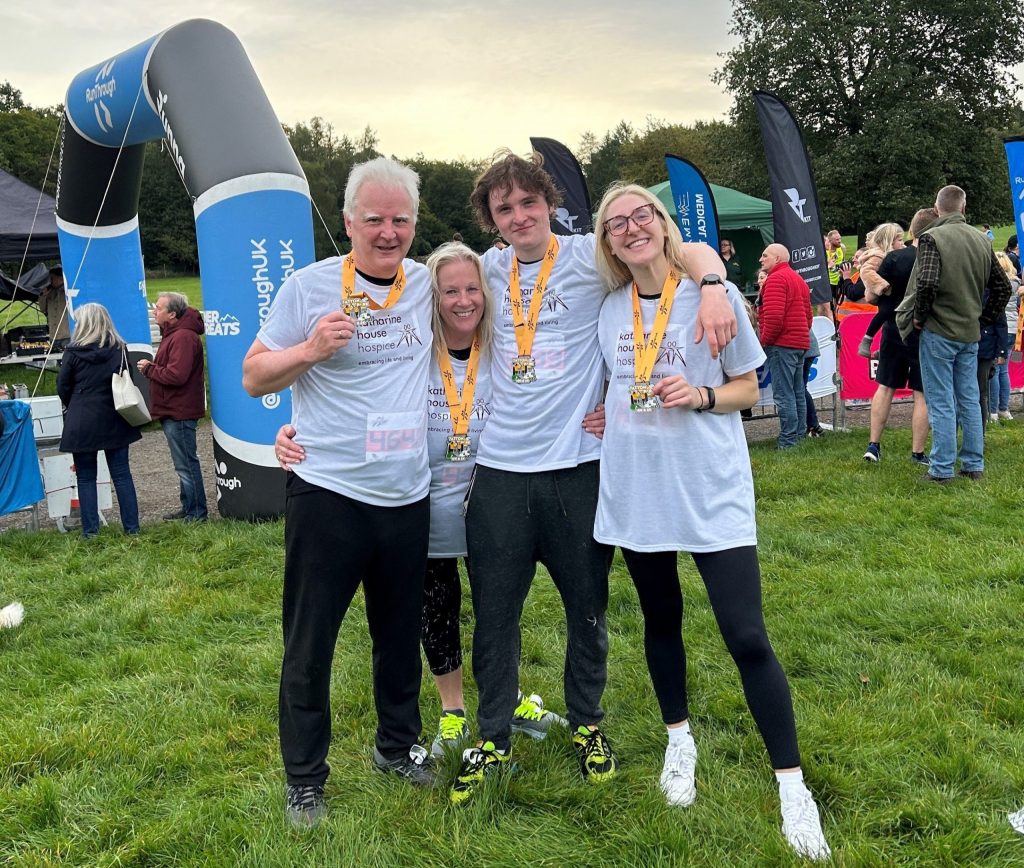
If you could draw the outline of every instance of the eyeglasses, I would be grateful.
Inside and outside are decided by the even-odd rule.
[[[634,209],[629,215],[613,217],[605,221],[603,225],[608,233],[613,236],[623,235],[627,230],[629,221],[632,220],[637,227],[649,224],[654,220],[656,212],[655,207],[651,204],[645,204]]]

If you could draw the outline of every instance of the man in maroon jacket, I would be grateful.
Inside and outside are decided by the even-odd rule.
[[[207,519],[207,505],[203,477],[197,454],[196,438],[197,422],[205,413],[204,356],[200,337],[205,329],[199,311],[188,306],[187,298],[179,293],[166,293],[159,296],[155,306],[156,321],[161,331],[162,340],[153,362],[145,359],[138,362],[138,370],[150,380],[150,407],[153,418],[160,421],[169,446],[174,466],[180,482],[181,510],[163,516],[164,520],[203,521]]]
[[[789,265],[790,254],[785,246],[775,243],[767,246],[760,258],[761,265],[769,273],[762,289],[759,317],[760,340],[767,356],[774,399],[780,420],[779,449],[795,447],[806,432],[806,411],[803,376],[803,357],[809,346],[809,332],[812,320],[808,285]]]

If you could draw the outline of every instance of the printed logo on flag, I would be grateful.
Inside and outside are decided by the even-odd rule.
[[[783,191],[789,199],[789,205],[803,223],[809,223],[812,219],[810,215],[805,216],[804,211],[805,198],[800,197],[799,191],[795,188],[787,188]]]

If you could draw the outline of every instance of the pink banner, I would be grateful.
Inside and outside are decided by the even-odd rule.
[[[868,360],[858,355],[857,350],[873,317],[873,314],[857,313],[848,315],[840,323],[841,348],[839,362],[842,385],[840,396],[842,400],[871,400],[876,388],[875,375],[877,367],[877,359]],[[1024,361],[1010,361],[1009,370],[1011,389],[1016,391],[1024,388]],[[877,354],[881,337],[881,331],[873,338],[872,353]],[[895,398],[909,397],[912,392],[908,389],[896,390]]]

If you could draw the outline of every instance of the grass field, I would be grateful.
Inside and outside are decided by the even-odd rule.
[[[29,865],[729,865],[796,864],[781,837],[771,770],[691,562],[679,558],[686,602],[692,722],[700,753],[697,803],[690,809],[667,808],[656,788],[665,737],[646,670],[637,598],[620,560],[613,567],[609,612],[611,646],[606,727],[623,761],[620,778],[599,788],[581,784],[564,732],[543,743],[515,743],[519,772],[499,780],[465,809],[449,808],[444,791],[420,792],[371,772],[369,753],[375,725],[369,671],[369,645],[360,595],[343,627],[334,668],[329,816],[319,829],[301,835],[284,827],[276,716],[283,527],[219,521],[202,526],[150,525],[133,541],[108,528],[92,544],[54,533],[9,533],[0,538],[0,604],[21,598],[27,610],[25,625],[0,636],[0,864]],[[1024,840],[1007,825],[1005,812],[1024,803],[1024,642],[1024,532],[1022,528],[1024,421],[990,427],[985,480],[940,487],[918,483],[919,468],[909,463],[909,431],[887,433],[885,462],[868,466],[860,458],[865,432],[832,435],[779,454],[767,442],[751,448],[757,488],[766,621],[792,686],[807,778],[818,799],[837,865],[1007,865],[1024,863]],[[556,593],[541,570],[524,613],[522,684],[562,711],[563,620]],[[435,692],[425,684],[421,703],[428,732],[439,710]],[[472,619],[467,603],[462,617],[467,641]]]

